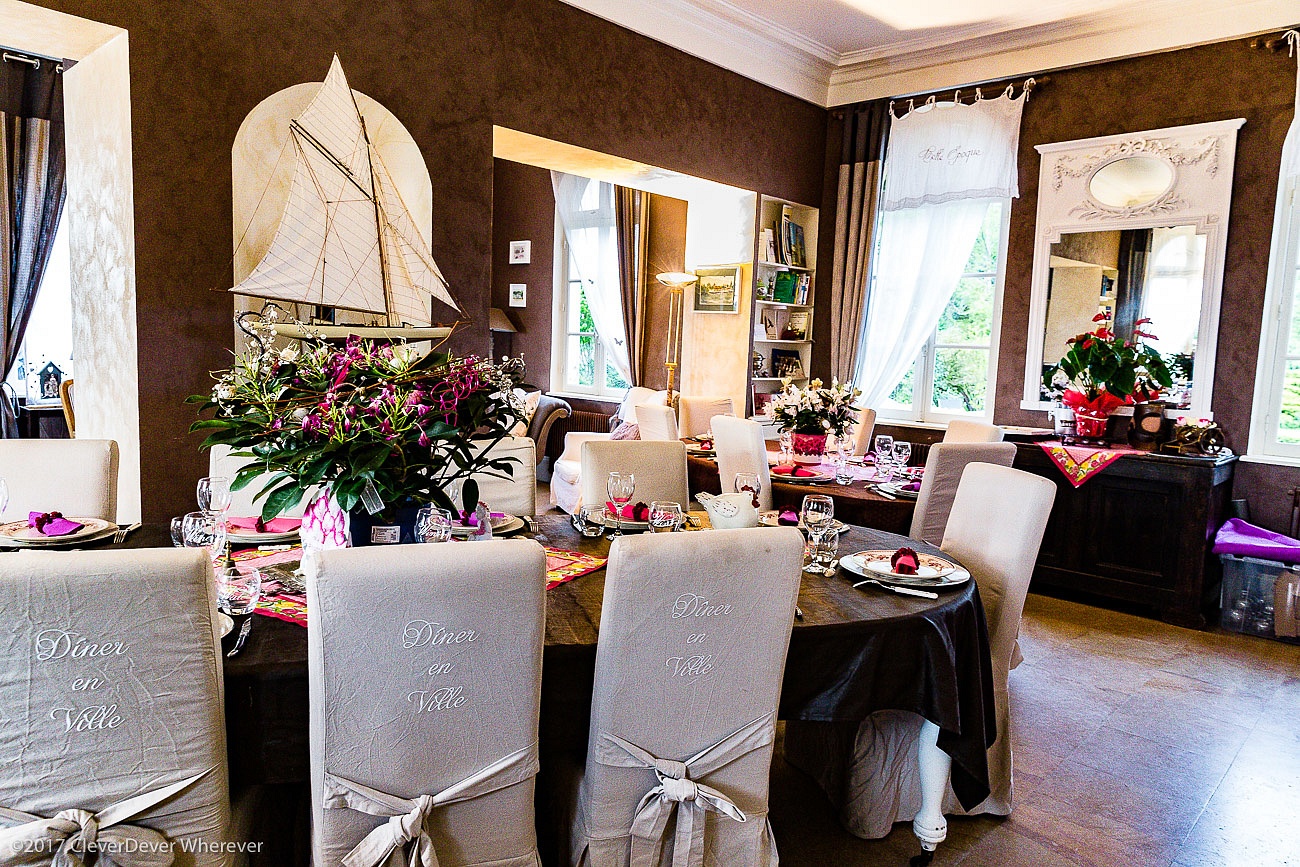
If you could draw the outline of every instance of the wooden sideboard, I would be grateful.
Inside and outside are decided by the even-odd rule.
[[[1217,588],[1221,575],[1217,558],[1211,552],[1214,533],[1227,516],[1236,457],[1187,457],[1155,454],[1123,456],[1076,489],[1036,443],[1019,443],[1014,467],[1049,478],[1057,484],[1057,494],[1039,555],[1031,589],[1059,588],[1149,607],[1170,624],[1203,629],[1207,612],[1217,607]]]

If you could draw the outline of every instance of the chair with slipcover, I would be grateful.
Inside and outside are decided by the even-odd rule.
[[[1008,685],[1022,612],[1034,565],[1057,488],[1049,479],[1021,471],[984,463],[973,463],[965,468],[947,526],[941,549],[963,564],[977,583],[989,627],[997,730],[997,738],[987,751],[991,794],[969,813],[1008,816],[1012,809],[1012,724]],[[917,835],[939,843],[947,833],[943,814],[965,814],[950,786],[934,803],[922,803],[919,748],[935,755],[936,725],[908,711],[881,711],[870,716],[845,737],[842,725],[834,723],[787,722],[784,745],[787,761],[813,775],[839,809],[841,823],[854,835],[870,839],[887,836],[895,822],[913,820]],[[933,773],[941,763],[935,762],[926,772]],[[944,778],[951,764],[942,762]]]
[[[127,853],[117,864],[158,863],[156,853],[175,853],[186,867],[226,867],[231,856],[221,848],[228,838],[230,819],[220,645],[210,562],[197,548],[76,552],[31,551],[0,557],[0,613],[5,617],[5,640],[0,643],[0,700],[5,758],[0,769],[0,863],[78,864],[95,858],[94,851]],[[102,853],[94,863],[109,863]]]
[[[673,409],[665,405],[657,405],[651,404],[637,407],[637,414],[639,433],[639,439],[646,441],[675,441],[679,439],[676,418]]]
[[[731,398],[727,397],[708,396],[692,397],[680,395],[678,399],[678,429],[681,437],[695,437],[709,431],[712,419],[716,416],[731,416],[735,414]]]
[[[606,503],[608,498],[606,488],[609,473],[615,471],[634,473],[635,479],[634,502],[670,501],[679,503],[685,511],[690,503],[685,444],[679,441],[589,441],[582,446],[581,459],[582,503]]]
[[[739,473],[756,473],[759,477],[760,490],[759,494],[760,510],[772,509],[772,485],[763,428],[758,422],[727,416],[717,416],[712,421],[718,471],[722,492],[727,493],[733,491],[735,476]]]
[[[1014,443],[942,442],[930,446],[909,532],[909,537],[937,544],[942,542],[947,521],[964,471],[968,464],[978,462],[1010,467],[1016,455],[1017,449]]]
[[[30,511],[47,512],[56,510],[70,516],[99,518],[110,521],[116,521],[119,454],[117,441],[90,439],[0,439],[0,477],[6,480],[11,494],[7,513],[25,518]]]
[[[324,550],[308,567],[308,672],[314,864],[325,865],[441,864],[539,867],[534,816],[534,784],[538,766],[538,721],[545,610],[545,556],[541,546],[531,540],[494,540],[480,543],[377,547]]]
[[[673,864],[682,867],[775,867],[778,855],[767,818],[770,768],[777,708],[803,559],[803,537],[796,528],[721,530],[704,533],[620,537],[611,548],[597,650],[586,763],[576,792],[568,865],[590,867]]]
[[[550,486],[552,503],[567,513],[576,513],[582,504],[580,472],[581,468],[581,450],[584,443],[594,441],[609,440],[616,434],[625,438],[634,434],[638,423],[637,408],[642,405],[666,405],[667,391],[654,391],[645,387],[635,386],[629,388],[617,412],[610,420],[611,431],[607,433],[587,432],[568,432],[565,436],[563,453],[554,462]]]
[[[990,443],[1004,441],[1004,432],[999,426],[971,420],[956,419],[949,422],[942,441],[946,443],[971,443],[975,442]]]
[[[871,408],[861,408],[854,432],[854,455],[865,455],[873,449],[873,434],[877,415],[875,410]]]

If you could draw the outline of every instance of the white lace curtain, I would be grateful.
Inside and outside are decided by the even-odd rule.
[[[570,266],[576,273],[571,275],[582,282],[598,339],[604,349],[606,361],[618,371],[625,381],[631,381],[628,346],[620,296],[620,279],[613,185],[573,175],[551,171],[557,210],[570,252]]]
[[[991,201],[1017,196],[1017,150],[1024,95],[1013,99],[1009,92],[995,99],[981,99],[972,104],[934,101],[892,120],[884,171],[885,177],[879,231],[880,240],[854,378],[866,407],[882,404],[913,362],[935,328],[963,272]]]

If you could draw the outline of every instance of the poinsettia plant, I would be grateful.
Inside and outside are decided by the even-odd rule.
[[[1067,339],[1068,350],[1058,363],[1046,369],[1043,376],[1044,385],[1049,388],[1065,387],[1062,401],[1069,407],[1104,414],[1126,404],[1157,399],[1162,391],[1172,385],[1172,374],[1165,360],[1156,349],[1141,341],[1158,339],[1147,330],[1151,320],[1146,318],[1136,321],[1131,339],[1121,337],[1114,332],[1109,313],[1098,313],[1092,320],[1099,325],[1092,331]]]
[[[834,379],[830,387],[825,387],[821,379],[811,379],[806,389],[797,386],[787,377],[782,383],[782,390],[773,397],[771,404],[773,416],[782,429],[802,434],[834,434],[838,437],[843,435],[851,424],[857,422],[857,411],[853,406],[853,401],[861,394],[860,390]]]
[[[231,481],[234,490],[262,480],[262,520],[269,520],[298,504],[312,486],[328,485],[343,510],[352,511],[364,498],[367,509],[431,502],[458,512],[444,488],[481,470],[506,477],[512,475],[515,458],[489,458],[485,455],[524,417],[524,408],[512,389],[523,376],[522,362],[515,360],[498,365],[475,356],[457,357],[439,351],[421,355],[402,343],[373,342],[352,337],[342,346],[311,340],[277,349],[264,340],[226,369],[215,373],[212,393],[187,398],[212,415],[195,422],[190,430],[208,432],[203,448],[226,443],[236,455],[255,459]]]

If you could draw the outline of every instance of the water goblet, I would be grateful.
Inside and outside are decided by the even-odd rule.
[[[215,572],[218,606],[219,610],[233,617],[252,613],[260,599],[262,576],[257,569],[241,569],[232,565],[219,567]]]
[[[451,511],[427,504],[417,511],[415,526],[416,542],[421,543],[435,543],[448,541],[452,535],[452,516]]]
[[[607,480],[607,492],[610,502],[614,507],[615,527],[613,537],[621,536],[621,519],[623,507],[631,501],[635,488],[635,477],[633,473],[615,471],[609,473]]]
[[[901,473],[908,465],[911,457],[912,449],[912,445],[909,441],[895,440],[893,447],[893,464]]]
[[[224,554],[226,541],[225,522],[218,513],[198,511],[186,514],[182,520],[182,536],[186,547],[204,547],[209,549],[210,558],[215,562]]]
[[[801,516],[802,522],[814,551],[831,527],[834,514],[834,501],[829,495],[805,495],[802,503]]]
[[[849,454],[842,445],[837,451],[834,461],[835,477],[836,483],[842,485],[849,485],[853,480],[853,474],[850,468],[849,461]]]
[[[782,430],[779,437],[780,457],[780,461],[782,465],[790,465],[793,461],[793,432],[789,430]]]
[[[735,473],[734,484],[734,488],[735,492],[740,493],[748,492],[752,494],[753,502],[756,509],[760,506],[761,481],[758,473],[745,472]]]
[[[577,517],[576,525],[583,536],[589,538],[597,538],[604,534],[605,528],[606,509],[604,505],[590,504],[582,506]]]
[[[184,524],[184,519],[182,515],[171,519],[170,524],[170,535],[172,543],[174,547],[185,547]]]
[[[839,533],[831,531],[823,534],[816,542],[810,541],[808,547],[812,572],[821,571],[828,577],[832,576],[838,561]]]
[[[882,434],[876,436],[874,441],[875,449],[877,476],[883,475],[885,481],[889,481],[892,474],[893,447],[894,441],[892,436]]]
[[[649,525],[652,532],[656,533],[675,532],[683,522],[683,512],[682,507],[679,503],[667,501],[656,501],[650,504]]]
[[[229,479],[223,477],[204,477],[197,483],[197,501],[201,511],[218,513],[224,515],[230,509],[232,502],[232,496]]]

